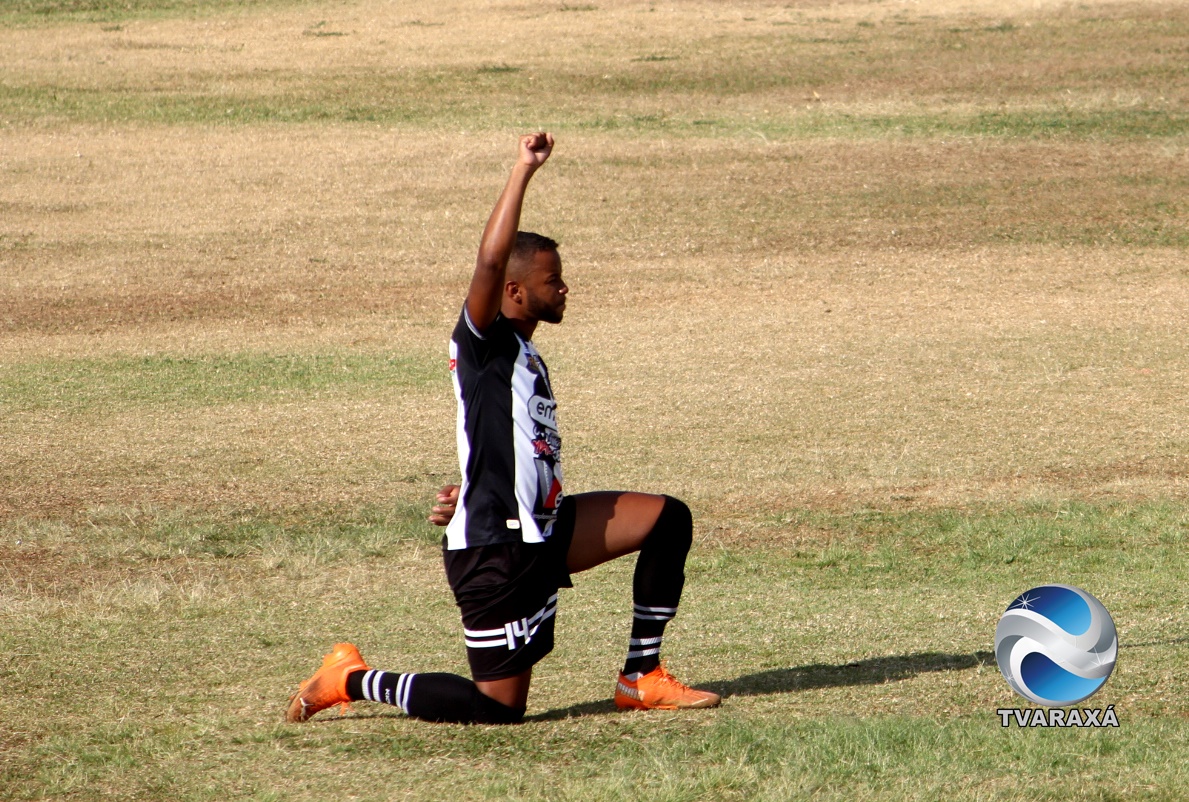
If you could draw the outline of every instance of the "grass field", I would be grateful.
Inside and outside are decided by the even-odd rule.
[[[398,0],[18,0],[0,4],[0,799],[1179,800],[1189,785],[1189,505],[1189,9],[1179,2],[619,0],[416,4]],[[435,488],[458,477],[445,346],[467,283],[479,234],[513,157],[517,132],[551,129],[559,146],[531,189],[523,225],[559,238],[572,294],[565,325],[538,332],[560,401],[569,492],[616,487],[672,493],[691,502],[697,522],[685,601],[665,643],[675,673],[726,694],[718,711],[618,715],[608,699],[627,638],[631,562],[596,568],[562,598],[557,651],[537,670],[527,724],[513,728],[424,725],[375,705],[297,726],[281,722],[286,698],[336,640],[353,639],[378,668],[466,672],[456,615],[427,513]],[[1016,594],[1046,581],[1079,585],[1103,600],[1120,630],[1120,662],[1092,706],[1115,705],[1118,730],[1002,730],[995,709],[1019,706],[990,653],[997,619]]]

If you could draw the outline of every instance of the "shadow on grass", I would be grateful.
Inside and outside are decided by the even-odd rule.
[[[1132,648],[1141,648],[1163,646],[1178,646],[1189,645],[1189,636],[1169,639],[1134,643],[1119,643],[1119,649]]]
[[[948,654],[928,652],[909,655],[880,657],[839,665],[815,664],[790,668],[775,669],[742,676],[732,680],[703,683],[697,683],[697,687],[716,692],[724,697],[765,695],[823,688],[878,684],[908,679],[923,673],[962,670],[994,663],[994,654],[988,650],[967,654]],[[552,710],[527,718],[540,721],[616,712],[613,700],[607,699],[574,705],[568,708]]]
[[[332,708],[329,712],[323,713],[302,723],[303,727],[309,726],[324,725],[347,721],[356,721],[372,719],[402,719],[407,717],[404,713],[393,707],[383,707],[366,702],[360,702],[367,706],[362,709],[357,707],[352,707],[346,712],[337,712]]]

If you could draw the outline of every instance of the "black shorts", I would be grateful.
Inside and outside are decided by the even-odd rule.
[[[573,587],[566,562],[575,522],[575,506],[571,499],[563,498],[551,535],[543,544],[531,544],[518,541],[454,550],[442,549],[447,578],[461,612],[468,659],[475,681],[490,681],[522,674],[550,653],[554,644],[554,625],[559,587]]]

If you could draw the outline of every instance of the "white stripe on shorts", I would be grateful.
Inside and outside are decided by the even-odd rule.
[[[464,641],[467,646],[473,648],[488,648],[504,646],[512,650],[529,642],[539,629],[542,622],[555,615],[558,594],[554,593],[547,601],[545,606],[528,618],[509,622],[497,629],[473,630],[464,627]]]

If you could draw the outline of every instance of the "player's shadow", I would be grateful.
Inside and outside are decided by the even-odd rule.
[[[992,652],[980,651],[968,654],[918,653],[909,655],[880,657],[838,665],[817,664],[764,671],[728,680],[696,683],[697,687],[716,692],[724,697],[766,695],[824,688],[879,684],[905,680],[924,673],[964,670],[987,664],[995,665]],[[531,720],[550,720],[615,712],[614,702],[609,699],[578,704],[527,717]]]

